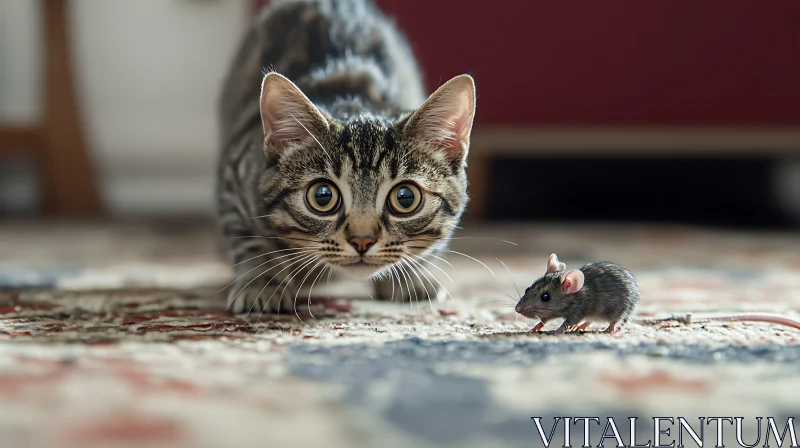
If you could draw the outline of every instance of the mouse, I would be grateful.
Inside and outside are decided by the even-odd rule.
[[[689,325],[693,323],[720,322],[763,322],[786,326],[800,330],[800,322],[785,316],[766,313],[739,313],[715,316],[695,317],[690,313],[674,315],[659,318],[633,319],[637,306],[642,299],[635,278],[631,272],[622,266],[609,262],[599,262],[589,263],[580,268],[567,271],[564,263],[560,262],[556,254],[551,254],[548,260],[545,274],[528,287],[516,306],[514,311],[528,318],[537,318],[540,322],[530,331],[539,332],[549,320],[560,318],[565,319],[555,333],[559,334],[569,331],[582,331],[594,322],[605,322],[609,324],[605,332],[615,332],[629,321],[644,325],[668,321],[674,321]]]
[[[626,323],[634,313],[641,298],[636,280],[630,271],[617,264],[609,262],[599,262],[589,263],[578,269],[566,270],[566,265],[560,262],[556,254],[552,254],[548,260],[545,274],[528,287],[516,306],[515,311],[524,316],[541,320],[531,331],[538,332],[550,320],[557,318],[564,318],[563,324],[556,330],[557,334],[575,330],[584,330],[593,322],[605,322],[609,324],[605,331],[613,332]]]

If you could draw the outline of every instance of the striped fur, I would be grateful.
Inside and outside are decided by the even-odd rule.
[[[217,199],[219,222],[238,278],[230,288],[229,307],[234,312],[295,310],[300,288],[330,275],[375,279],[377,298],[420,299],[436,295],[440,285],[422,280],[434,275],[427,259],[444,249],[467,203],[465,165],[475,107],[474,83],[468,75],[457,76],[426,99],[414,58],[404,38],[368,0],[286,0],[271,2],[249,30],[234,61],[225,86],[221,103],[222,153],[218,169]],[[341,205],[336,212],[325,216],[311,210],[305,195],[310,186],[321,178],[333,183],[341,195]],[[418,211],[407,215],[396,214],[387,203],[393,187],[409,181],[420,188],[423,198]],[[372,237],[377,242],[361,255],[350,242],[353,237]]]

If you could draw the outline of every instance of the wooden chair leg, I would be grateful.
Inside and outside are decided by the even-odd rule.
[[[46,214],[81,216],[97,216],[103,214],[103,206],[99,195],[92,165],[85,142],[75,90],[72,70],[66,17],[68,0],[42,0],[45,37],[44,119],[41,135],[41,159],[43,166],[43,207]]]
[[[39,127],[32,125],[16,125],[10,126],[4,125],[0,125],[0,155],[5,156],[29,156],[32,149],[41,146]]]

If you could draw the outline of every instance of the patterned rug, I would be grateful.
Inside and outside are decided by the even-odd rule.
[[[752,323],[629,325],[617,334],[586,333],[562,335],[526,333],[535,322],[514,316],[513,305],[516,294],[542,273],[551,251],[573,268],[587,261],[612,260],[635,272],[644,297],[639,314],[652,317],[692,311],[695,315],[762,310],[800,318],[800,236],[641,226],[514,225],[464,228],[451,248],[475,259],[453,253],[434,272],[450,294],[442,303],[373,302],[366,284],[318,284],[320,300],[309,305],[301,295],[297,315],[232,316],[224,313],[224,286],[232,280],[231,272],[219,256],[213,227],[178,223],[87,224],[6,223],[0,227],[0,435],[3,447],[246,447],[321,446],[344,447],[486,447],[543,446],[532,417],[539,416],[548,434],[556,416],[599,417],[603,424],[591,427],[591,444],[597,446],[607,417],[614,417],[627,444],[630,417],[640,417],[642,444],[653,437],[654,417],[684,417],[696,426],[698,416],[745,416],[745,434],[756,438],[756,416],[773,416],[781,426],[800,409],[800,330]],[[570,437],[573,447],[583,444],[583,426],[576,424]],[[715,427],[706,427],[706,444],[714,443]],[[725,426],[725,440],[735,443],[733,427]]]

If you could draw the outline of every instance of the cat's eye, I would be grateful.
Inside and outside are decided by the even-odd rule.
[[[419,207],[422,201],[422,194],[420,190],[416,185],[409,183],[401,183],[394,187],[389,194],[388,202],[391,209],[394,213],[402,215],[410,214],[416,211]]]
[[[329,214],[334,212],[339,208],[340,200],[340,195],[337,188],[332,182],[326,181],[316,181],[307,189],[306,196],[306,202],[308,207],[313,211],[320,214]]]
[[[543,302],[547,302],[550,300],[550,296],[549,293],[545,292],[546,293],[542,293],[541,298],[541,299]]]

